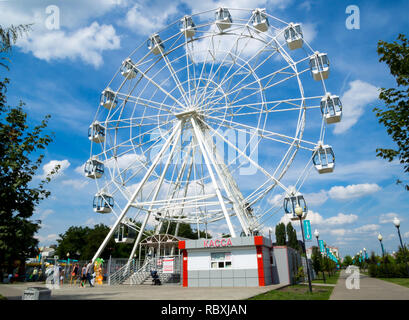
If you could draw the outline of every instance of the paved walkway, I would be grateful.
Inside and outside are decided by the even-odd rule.
[[[359,278],[359,289],[347,289],[346,282],[347,277],[353,274],[346,274],[346,270],[342,270],[338,282],[329,300],[409,300],[409,288],[385,281],[374,278],[361,274]]]
[[[87,286],[86,288],[73,287],[68,284],[59,289],[52,289],[51,300],[239,300],[246,299],[265,292],[283,287],[282,285],[272,285],[264,287],[240,288],[184,288],[179,285],[168,285],[156,286],[146,285],[132,286],[126,285],[112,286],[104,285],[91,288]],[[28,287],[46,287],[41,283],[34,283],[15,284],[0,284],[0,294],[11,300],[21,300],[24,290]]]

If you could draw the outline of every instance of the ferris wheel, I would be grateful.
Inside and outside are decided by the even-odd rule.
[[[86,176],[95,180],[98,191],[94,198],[94,211],[101,214],[114,213],[116,221],[94,257],[98,257],[111,237],[116,235],[116,241],[134,242],[131,258],[149,226],[154,226],[155,233],[166,232],[171,222],[176,223],[176,237],[180,223],[194,224],[198,230],[213,226],[234,236],[258,234],[268,218],[284,208],[286,214],[295,219],[295,207],[301,207],[305,218],[308,209],[300,189],[313,167],[321,174],[333,172],[336,159],[331,146],[324,143],[326,126],[341,121],[342,105],[339,97],[327,91],[325,81],[329,76],[329,61],[327,54],[313,50],[303,36],[302,24],[288,23],[267,13],[265,9],[244,9],[218,8],[218,9],[185,16],[149,37],[124,60],[113,78],[102,92],[100,105],[88,133],[91,144],[90,157],[84,168]],[[282,182],[297,157],[303,162],[302,170],[292,175],[294,182]]]

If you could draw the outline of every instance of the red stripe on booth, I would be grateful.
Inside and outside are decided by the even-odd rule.
[[[262,246],[258,246],[256,247],[257,253],[257,258],[258,270],[259,286],[265,286],[264,271],[263,257],[263,253],[262,251],[263,247]]]
[[[187,251],[185,250],[183,250],[183,287],[188,287],[188,258]]]

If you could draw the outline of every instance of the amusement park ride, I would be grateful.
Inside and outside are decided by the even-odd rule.
[[[109,233],[95,254],[94,259],[98,258],[113,235],[117,242],[133,243],[132,258],[145,235],[147,226],[154,226],[154,233],[158,234],[172,222],[176,224],[176,236],[181,222],[203,227],[227,225],[226,232],[234,237],[260,235],[266,219],[283,209],[291,219],[300,220],[295,213],[297,207],[302,207],[304,219],[307,214],[307,204],[300,190],[312,166],[321,174],[333,172],[336,159],[331,146],[324,143],[326,126],[339,122],[342,115],[342,105],[339,97],[327,91],[325,81],[329,76],[329,60],[327,54],[314,51],[303,37],[302,26],[296,23],[287,23],[267,13],[265,9],[252,10],[221,8],[184,17],[149,37],[146,45],[142,44],[125,60],[102,93],[100,105],[87,134],[91,143],[90,157],[84,166],[86,176],[95,179],[98,191],[93,202],[94,211],[101,214],[113,213],[117,218]],[[305,167],[291,187],[282,182],[297,154],[301,154]],[[244,165],[254,167],[254,175],[243,175]],[[241,146],[228,137],[246,136]],[[225,149],[234,156],[227,159]]]

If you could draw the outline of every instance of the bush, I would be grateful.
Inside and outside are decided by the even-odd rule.
[[[296,283],[299,283],[300,281],[304,281],[305,276],[302,265],[301,267],[298,268],[298,271],[296,275],[295,276]]]
[[[406,265],[403,263],[396,264],[394,263],[383,263],[379,265],[375,264],[370,264],[368,269],[369,275],[372,277],[385,278],[407,278],[409,277]]]

